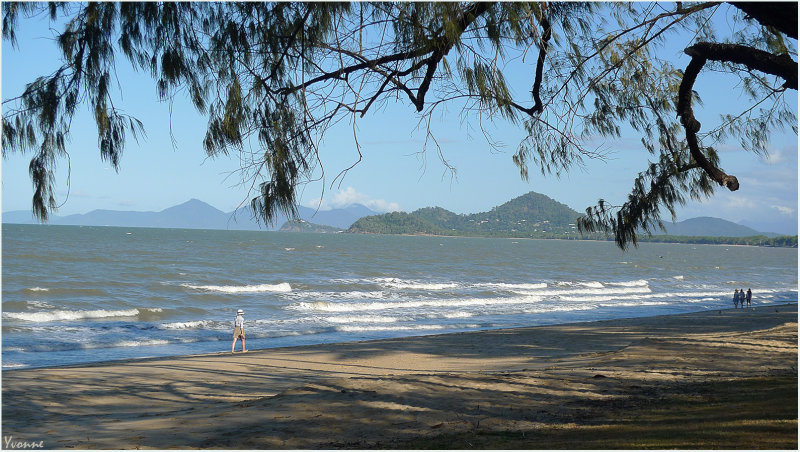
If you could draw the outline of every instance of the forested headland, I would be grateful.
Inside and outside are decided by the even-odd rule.
[[[600,232],[590,233],[579,231],[576,224],[579,213],[563,204],[539,193],[531,192],[485,212],[470,214],[457,214],[440,207],[426,207],[409,213],[396,212],[364,217],[355,222],[346,232],[353,233],[453,236],[582,240],[614,240],[609,236]],[[707,235],[691,236],[677,235],[639,234],[638,241],[646,242],[747,245],[754,246],[797,247],[797,236],[768,237],[764,234],[743,237],[715,236],[710,231]]]

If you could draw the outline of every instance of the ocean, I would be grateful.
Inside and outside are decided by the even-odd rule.
[[[798,300],[798,249],[646,243],[624,253],[611,242],[368,235],[28,225],[2,225],[2,368],[7,369],[77,364],[122,359],[230,351],[236,309],[244,309],[247,349],[255,349],[598,320],[733,308],[733,289],[753,289],[753,306]]]

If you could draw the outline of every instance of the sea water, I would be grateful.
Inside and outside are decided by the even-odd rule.
[[[624,253],[611,242],[229,231],[27,225],[3,225],[2,230],[2,365],[4,369],[61,365],[132,358],[230,351],[236,309],[244,309],[247,347],[253,349],[609,319],[731,308],[734,289],[753,289],[753,306],[797,300],[797,249],[646,243]]]

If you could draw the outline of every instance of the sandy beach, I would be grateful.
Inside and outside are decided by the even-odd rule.
[[[2,406],[3,447],[24,441],[48,448],[130,449],[135,448],[224,448],[228,449],[401,448],[409,441],[478,430],[534,432],[547,426],[591,424],[596,421],[596,411],[656,397],[659,391],[680,385],[758,377],[797,376],[797,304],[788,304],[677,315],[350,343],[124,361],[56,368],[3,371]],[[531,436],[530,449],[549,448]],[[796,429],[796,400],[793,421]]]

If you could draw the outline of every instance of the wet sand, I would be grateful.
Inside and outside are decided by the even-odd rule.
[[[491,431],[530,430],[571,420],[578,423],[586,406],[610,405],[631,396],[646,397],[650,389],[664,385],[797,374],[797,304],[788,304],[687,314],[348,343],[136,360],[53,368],[3,371],[2,427],[4,437],[54,448],[130,449],[135,448],[224,448],[228,449],[393,448],[409,440],[481,429]],[[530,448],[548,448],[544,443]]]

